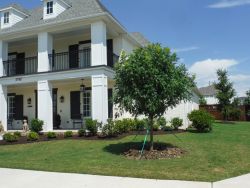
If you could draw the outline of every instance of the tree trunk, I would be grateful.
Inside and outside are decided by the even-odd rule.
[[[154,146],[153,135],[153,117],[149,117],[149,121],[150,135],[150,151],[153,151],[154,149],[153,144]]]

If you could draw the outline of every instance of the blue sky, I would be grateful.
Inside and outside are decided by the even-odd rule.
[[[153,0],[101,0],[103,3],[124,26],[130,31],[138,31],[144,34],[150,41],[162,43],[162,45],[167,46],[176,51],[180,59],[180,62],[185,63],[189,70],[197,75],[197,80],[198,86],[204,86],[216,79],[215,71],[219,68],[229,69],[230,77],[234,84],[239,96],[244,95],[245,91],[250,88],[250,0]],[[41,0],[1,0],[0,5],[5,6],[11,2],[15,2],[20,4],[27,8],[32,8],[41,5]]]

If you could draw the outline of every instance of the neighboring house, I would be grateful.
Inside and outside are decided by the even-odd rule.
[[[214,105],[218,104],[218,99],[216,97],[217,92],[214,86],[215,85],[210,85],[210,86],[199,88],[199,91],[204,98],[207,102],[207,105]]]
[[[117,61],[122,50],[130,54],[136,48],[141,47],[149,43],[141,34],[137,33],[130,34],[126,30],[98,0],[42,0],[42,7],[32,10],[27,10],[15,4],[0,9],[1,22],[0,37],[0,120],[3,123],[5,130],[18,130],[22,129],[22,121],[25,117],[29,120],[36,118],[40,119],[44,121],[43,131],[51,131],[59,128],[64,130],[71,129],[78,129],[82,126],[84,118],[92,118],[104,123],[110,118],[114,118],[113,105],[110,101],[112,97],[112,90],[114,86],[114,76],[113,65]],[[175,110],[171,111],[173,116],[186,118],[186,112],[198,108],[198,100],[195,93],[193,102],[183,104]]]

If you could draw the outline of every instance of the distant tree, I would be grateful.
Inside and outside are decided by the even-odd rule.
[[[245,105],[250,105],[250,91],[249,89],[246,93],[246,98],[244,102]]]
[[[149,118],[150,140],[150,150],[153,150],[153,120],[162,116],[168,108],[172,108],[184,101],[190,100],[195,86],[194,77],[190,76],[184,65],[177,64],[178,59],[175,53],[171,53],[170,48],[164,48],[159,44],[151,44],[144,48],[135,49],[131,55],[127,55],[123,52],[121,55],[119,63],[116,64],[115,69],[116,72],[115,77],[115,86],[114,103],[118,105],[122,109],[129,112],[135,116],[144,115]]]
[[[205,98],[203,98],[205,97],[201,95],[199,99],[199,104],[202,105],[207,105],[207,102]]]
[[[233,83],[231,82],[230,81],[228,77],[228,72],[225,70],[219,69],[218,71],[217,69],[218,82],[214,84],[217,91],[216,97],[217,97],[219,104],[219,108],[223,116],[224,121],[228,120],[229,110],[232,100],[235,95],[235,91],[233,87]]]

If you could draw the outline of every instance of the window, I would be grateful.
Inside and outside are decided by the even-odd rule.
[[[83,95],[83,115],[86,119],[86,117],[91,117],[91,90],[87,90],[89,91],[85,91],[85,93]]]
[[[15,96],[8,96],[8,119],[12,119],[10,120],[14,119],[15,115]]]
[[[52,14],[53,12],[53,1],[49,1],[51,2],[47,2],[47,14]]]
[[[4,15],[4,24],[8,24],[9,22],[9,12],[5,12]]]

